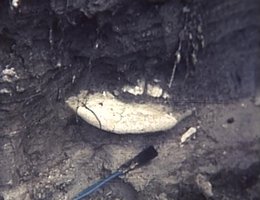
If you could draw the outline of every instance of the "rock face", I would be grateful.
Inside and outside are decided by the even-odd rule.
[[[259,37],[260,5],[259,0],[246,1],[242,0],[173,0],[163,1],[129,0],[39,0],[35,1],[9,0],[0,0],[0,199],[43,200],[69,199],[95,180],[113,170],[140,151],[144,147],[152,144],[158,149],[159,155],[150,166],[145,166],[130,174],[124,180],[118,180],[103,191],[94,195],[92,199],[141,199],[205,199],[205,188],[195,183],[197,175],[203,175],[206,185],[212,185],[213,199],[259,199],[259,155],[260,149],[259,144],[259,107],[255,107],[251,100],[254,89],[255,68],[260,66],[259,55]],[[126,102],[133,106],[134,100],[123,96],[121,88],[138,95],[145,90],[136,90],[135,86],[139,80],[143,80],[148,84],[138,83],[154,98],[165,97],[177,112],[196,107],[195,115],[173,128],[163,132],[151,134],[109,134],[93,127],[81,120],[76,120],[75,115],[65,103],[68,97],[77,96],[80,90],[86,90],[93,94],[103,94],[103,90],[109,92],[118,91],[116,103]],[[181,135],[191,127],[196,127],[196,132],[180,147]],[[140,95],[142,105],[151,103],[150,97]],[[159,86],[156,90],[151,90],[151,86]],[[230,118],[234,118],[233,122],[225,122]]]

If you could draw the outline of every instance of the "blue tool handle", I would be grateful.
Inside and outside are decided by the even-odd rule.
[[[106,178],[99,181],[95,183],[81,192],[75,197],[74,196],[73,200],[81,200],[86,197],[88,196],[97,190],[110,181],[117,177],[124,174],[120,171],[116,171]]]

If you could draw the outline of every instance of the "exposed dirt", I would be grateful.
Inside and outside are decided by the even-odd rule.
[[[256,69],[260,64],[259,54],[260,48],[260,0],[229,0],[159,1],[161,2],[121,0],[105,1],[89,0],[67,1],[57,0],[21,1],[17,8],[12,6],[10,1],[0,0],[0,194],[0,199],[10,200],[14,199],[31,200],[69,199],[94,181],[108,174],[145,147],[152,144],[158,149],[159,156],[148,165],[129,173],[126,177],[116,180],[93,195],[90,199],[122,199],[127,200],[146,199],[208,199],[207,194],[195,183],[198,175],[205,177],[212,184],[213,199],[259,199],[260,183],[260,108],[253,103]],[[169,102],[176,110],[194,109],[193,115],[182,122],[172,130],[152,134],[128,135],[118,135],[99,130],[89,125],[75,115],[64,103],[66,98],[82,89],[88,89],[92,91],[118,90],[125,84],[135,84],[138,78],[143,78],[148,82],[158,79],[161,86],[171,94],[172,98]],[[190,127],[197,127],[197,134],[181,147],[179,138]],[[166,87],[170,82],[172,70],[176,64],[176,74],[171,88]],[[176,62],[176,52],[181,54],[181,62]],[[146,96],[142,96],[140,101],[144,102],[150,100]],[[125,95],[119,94],[119,98],[126,100]],[[131,98],[127,97],[128,101],[137,100]]]

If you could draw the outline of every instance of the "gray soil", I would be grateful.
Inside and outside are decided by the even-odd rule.
[[[18,8],[12,7],[11,1],[0,0],[0,200],[68,200],[90,184],[114,171],[127,160],[149,145],[154,145],[159,154],[150,164],[131,172],[125,176],[117,179],[92,195],[90,199],[152,200],[229,199],[260,200],[260,108],[254,103],[254,94],[259,99],[260,31],[260,0],[230,0],[162,0],[113,0],[109,1],[91,0],[66,1],[58,0],[20,1]],[[78,93],[79,89],[87,89],[91,91],[118,90],[125,84],[135,84],[140,77],[151,83],[155,78],[160,80],[160,85],[171,94],[172,98],[168,102],[177,110],[194,110],[192,115],[170,130],[163,132],[134,135],[118,135],[96,129],[76,116],[64,103],[67,97]],[[188,142],[180,146],[180,137],[190,127],[197,127],[197,132]],[[212,186],[213,196],[208,195],[205,188],[196,182],[197,176],[203,176]],[[175,52],[180,52],[181,60],[177,64],[176,74],[171,88],[166,87],[170,80],[173,67],[176,63]],[[149,97],[141,96],[141,102],[150,101]],[[119,98],[129,101],[129,97],[119,94]],[[11,69],[12,73],[7,74],[6,69]],[[196,56],[197,62],[193,62],[192,57]],[[181,48],[177,50],[181,40]]]

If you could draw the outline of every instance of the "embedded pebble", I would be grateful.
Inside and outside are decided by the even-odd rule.
[[[255,97],[255,104],[256,106],[260,106],[260,94],[257,94],[259,95]]]
[[[208,178],[201,174],[198,174],[196,177],[195,181],[198,187],[207,199],[208,198],[213,196],[212,185],[207,179]]]
[[[160,200],[168,200],[167,194],[166,193],[162,193],[155,199]]]

